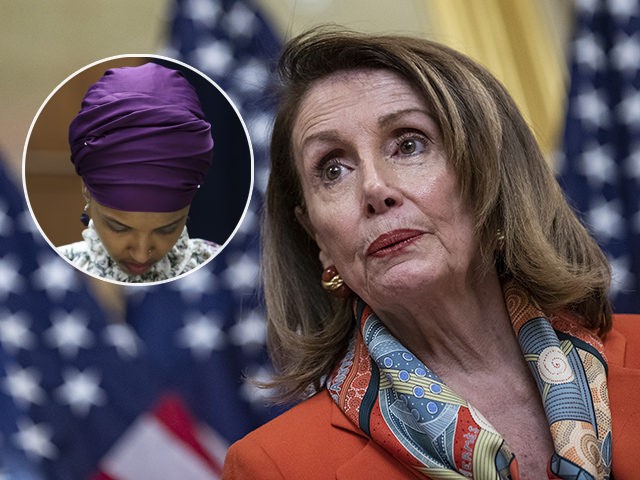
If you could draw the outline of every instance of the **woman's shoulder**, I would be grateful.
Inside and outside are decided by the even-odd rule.
[[[604,337],[604,343],[608,364],[608,395],[610,403],[612,423],[613,457],[613,472],[617,478],[636,478],[637,472],[636,458],[634,454],[637,444],[637,433],[640,428],[640,375],[640,315],[625,315],[619,314],[614,316],[612,330]]]
[[[223,474],[223,479],[242,479],[246,478],[261,479],[291,479],[304,478],[309,479],[334,478],[337,467],[349,459],[367,443],[366,438],[352,431],[337,428],[332,420],[334,404],[327,392],[323,391],[297,405],[241,439],[230,448],[226,458]]]
[[[280,448],[286,446],[286,450],[308,448],[310,443],[317,442],[324,442],[328,432],[332,430],[332,417],[334,404],[327,391],[322,391],[286,411],[274,419],[250,433],[236,444],[250,443],[264,446],[265,450],[272,450],[276,456],[286,452]],[[305,445],[299,445],[298,440],[304,439]]]
[[[406,480],[416,475],[360,431],[335,404],[327,391],[323,390],[238,441],[230,448],[225,461],[223,476],[225,480],[250,478],[255,480],[290,479],[320,480],[330,478],[356,480],[375,478],[384,478],[388,480]]]
[[[604,339],[604,345],[609,365],[615,365],[627,368],[640,369],[640,314],[615,314],[613,318],[613,329],[607,333]]]
[[[637,336],[640,331],[640,314],[613,314],[613,329],[619,331],[627,336]]]

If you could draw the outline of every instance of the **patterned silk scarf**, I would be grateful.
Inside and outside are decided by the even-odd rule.
[[[394,338],[368,306],[359,299],[354,306],[359,327],[346,354],[328,381],[327,387],[334,400],[354,424],[397,459],[433,480],[472,478],[478,480],[519,479],[517,460],[503,438],[476,409],[453,391],[433,372]],[[555,451],[548,466],[549,478],[591,480],[609,479],[611,464],[611,424],[606,381],[606,367],[599,339],[569,315],[548,318],[528,301],[528,295],[510,283],[504,291],[507,308],[522,351],[537,383],[549,424]]]

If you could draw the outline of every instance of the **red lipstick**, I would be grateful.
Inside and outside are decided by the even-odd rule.
[[[425,233],[422,231],[411,229],[398,229],[382,234],[370,244],[366,252],[368,256],[381,257],[398,252],[415,241]]]

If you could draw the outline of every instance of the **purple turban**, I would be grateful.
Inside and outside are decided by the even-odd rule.
[[[71,150],[71,160],[95,200],[101,204],[117,210],[148,212],[170,212],[179,210],[189,205],[211,164],[213,144],[210,124],[206,121],[193,86],[178,72],[153,63],[148,63],[141,66],[110,69],[86,92],[80,111],[69,126],[69,142]]]

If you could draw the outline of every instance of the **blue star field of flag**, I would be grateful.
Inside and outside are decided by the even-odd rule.
[[[214,261],[179,280],[153,287],[125,286],[126,322],[114,322],[97,304],[82,275],[57,256],[42,240],[14,184],[0,171],[0,478],[51,479],[88,478],[127,428],[165,392],[178,393],[192,415],[231,443],[282,411],[265,405],[266,393],[244,378],[264,379],[271,373],[265,349],[265,320],[259,292],[259,215],[268,172],[267,147],[273,108],[270,99],[270,70],[280,44],[262,16],[246,1],[177,0],[173,7],[170,44],[162,54],[186,61],[215,80],[232,99],[245,121],[252,141],[255,161],[255,186],[248,210],[232,241]]]
[[[0,419],[2,475],[10,478],[71,478],[82,478],[95,467],[97,460],[140,411],[151,403],[159,385],[156,375],[134,348],[137,336],[131,328],[123,324],[109,324],[78,273],[55,254],[40,236],[16,189],[3,170],[0,174],[0,222],[2,229],[0,240],[0,341],[2,361],[0,376]]]
[[[576,5],[576,21],[572,50],[571,81],[564,139],[564,156],[560,160],[559,179],[571,202],[582,215],[583,219],[608,256],[612,267],[613,276],[611,296],[615,311],[622,313],[640,312],[640,0],[577,0]]]

